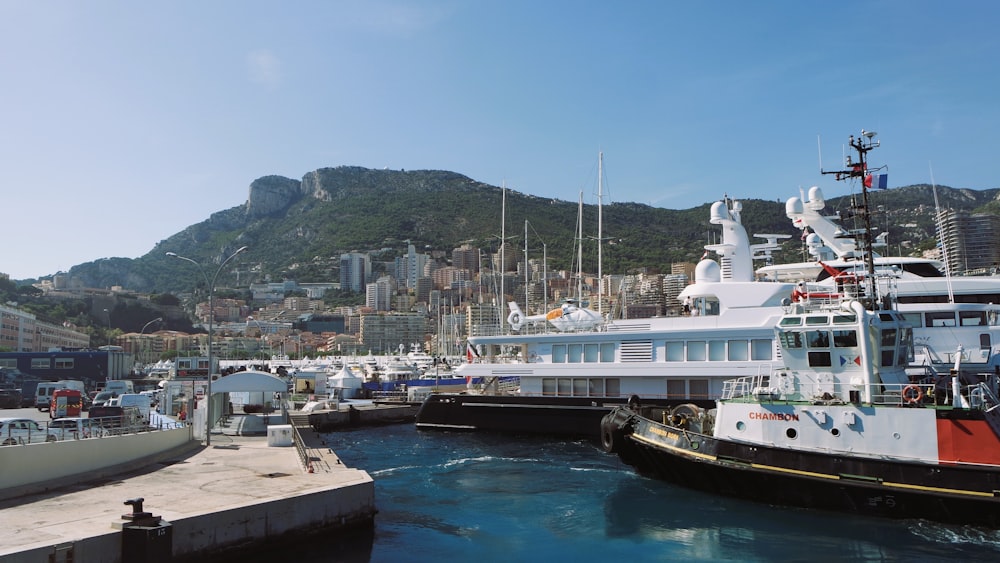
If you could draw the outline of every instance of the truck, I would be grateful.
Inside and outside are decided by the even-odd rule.
[[[113,392],[119,395],[129,393],[135,393],[133,381],[129,380],[107,380],[102,391]]]
[[[142,422],[148,424],[150,420],[151,402],[149,395],[130,393],[126,393],[114,398],[108,403],[110,406],[127,407],[134,407],[138,409],[139,417]]]
[[[82,393],[75,389],[62,388],[53,390],[49,412],[50,418],[79,417],[83,406],[83,400]]]
[[[86,392],[85,387],[83,382],[78,380],[61,380],[56,382],[44,381],[37,384],[35,395],[35,407],[40,411],[48,411],[51,405],[52,393],[57,389],[73,389],[79,391],[81,396]]]
[[[108,434],[118,434],[124,432],[134,432],[142,429],[145,425],[141,424],[140,419],[140,415],[137,407],[103,406],[92,408],[89,414],[89,419],[97,424]]]

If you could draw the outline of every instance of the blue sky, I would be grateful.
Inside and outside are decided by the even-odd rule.
[[[850,190],[819,174],[818,137],[826,169],[840,168],[847,135],[875,129],[882,143],[872,161],[889,166],[889,187],[931,182],[978,190],[1000,187],[996,155],[1000,146],[1000,3],[982,1],[867,0],[819,1],[355,1],[0,1],[0,182],[3,224],[0,270],[17,279],[47,275],[102,257],[145,255],[158,242],[218,211],[243,204],[252,180],[271,173],[299,179],[309,171],[328,166],[452,170],[480,181],[539,196],[596,203],[597,152],[604,151],[604,203],[632,201],[683,210],[724,196],[784,200],[817,183],[830,197]]]

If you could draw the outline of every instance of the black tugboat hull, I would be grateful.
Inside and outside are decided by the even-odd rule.
[[[822,509],[898,519],[919,518],[948,523],[1000,528],[1000,475],[994,470],[969,466],[897,462],[848,456],[806,452],[719,440],[637,416],[624,408],[609,414],[602,423],[602,444],[643,475],[703,491],[775,505]]]

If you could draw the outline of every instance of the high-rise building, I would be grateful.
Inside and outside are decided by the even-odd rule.
[[[341,255],[340,262],[340,284],[342,289],[348,289],[354,292],[359,292],[364,291],[371,274],[371,263],[370,256],[366,253],[347,253]]]
[[[1000,247],[997,243],[997,239],[1000,234],[1000,216],[985,214],[972,214],[968,212],[951,209],[940,210],[938,218],[940,232],[939,243],[943,245],[943,253],[942,260],[946,262],[950,273],[955,274],[970,272],[993,271],[1000,263]]]
[[[474,248],[468,244],[463,244],[458,248],[452,250],[452,266],[457,269],[463,269],[467,270],[471,273],[479,272],[479,261],[480,249]]]

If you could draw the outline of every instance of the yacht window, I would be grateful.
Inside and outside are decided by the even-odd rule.
[[[31,358],[31,369],[36,370],[46,370],[51,369],[51,363],[49,358]]]
[[[604,380],[600,378],[590,378],[589,381],[589,396],[604,396]]]
[[[728,359],[731,361],[746,361],[748,358],[748,341],[744,340],[730,340],[728,343]]]
[[[615,343],[602,343],[600,346],[600,362],[615,362]]]
[[[896,356],[894,347],[891,349],[883,349],[881,356],[881,367],[890,367],[894,365]]]
[[[815,351],[817,352],[810,351],[808,354],[808,362],[810,367],[831,367],[831,356],[830,352],[823,352]]]
[[[706,361],[706,341],[690,341],[687,345],[687,361]]]
[[[885,329],[881,331],[881,344],[883,348],[891,348],[895,347],[896,343],[896,339],[897,333],[896,329]]]
[[[709,361],[725,361],[726,357],[725,352],[725,341],[709,341],[709,355],[708,357]]]
[[[781,319],[780,326],[798,326],[802,324],[802,319],[799,317],[786,317]]]
[[[687,399],[686,388],[686,381],[683,379],[675,378],[667,379],[667,399]]]
[[[589,363],[597,363],[600,359],[599,355],[600,349],[599,344],[593,343],[595,344],[584,344],[584,362]]]
[[[708,380],[700,379],[693,379],[689,381],[690,398],[695,399],[710,399]]]
[[[921,313],[903,313],[902,315],[904,320],[911,325],[917,327],[922,326]]]
[[[832,317],[833,324],[851,324],[857,322],[857,316],[854,314],[849,314],[843,315],[839,314]]]
[[[852,330],[833,330],[833,342],[835,347],[841,348],[858,347],[858,340],[856,331]]]
[[[582,356],[582,344],[569,344],[567,348],[567,359],[568,363],[580,363]]]
[[[986,333],[981,333],[979,338],[980,342],[980,349],[988,351],[991,347],[991,339],[990,334]]]
[[[567,355],[566,350],[566,346],[561,344],[557,345],[552,345],[552,363],[565,363]]]
[[[567,378],[557,378],[557,395],[562,396],[572,396],[572,383],[571,379]]]
[[[556,391],[556,378],[542,378],[542,395],[555,395]]]
[[[55,358],[55,369],[73,369],[74,365],[74,358]]]
[[[826,316],[807,316],[806,319],[806,325],[822,325],[829,324],[829,318]]]
[[[801,333],[796,331],[784,331],[780,333],[781,342],[783,346],[788,349],[796,349],[804,347]]]
[[[572,380],[573,392],[573,396],[588,396],[589,386],[588,380],[585,378],[575,378]]]
[[[772,360],[773,346],[773,341],[766,339],[753,339],[751,342],[751,360],[768,361]]]
[[[818,330],[816,331],[808,331],[807,336],[808,346],[811,348],[828,348],[830,344],[829,332],[825,330]]]
[[[684,342],[680,341],[668,341],[666,344],[666,352],[665,359],[669,362],[678,362],[684,360]]]
[[[621,395],[620,382],[620,378],[605,378],[605,385],[606,389],[605,394],[606,397],[617,397]]]
[[[951,327],[956,326],[954,314],[951,312],[929,312],[925,314],[926,327]]]
[[[959,311],[959,326],[982,326],[986,325],[985,312],[981,311]]]
[[[16,359],[0,359],[0,368],[4,368],[15,369],[17,365]]]

